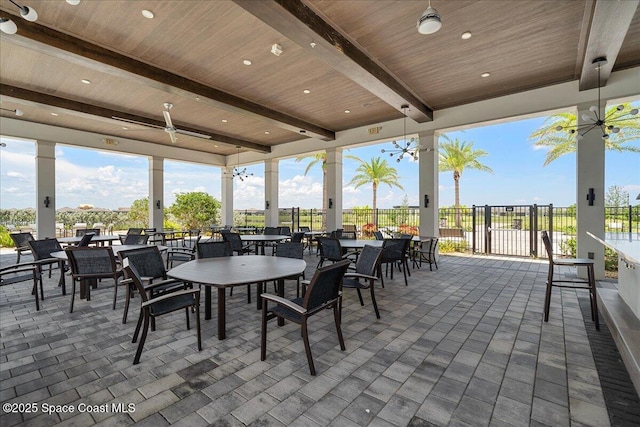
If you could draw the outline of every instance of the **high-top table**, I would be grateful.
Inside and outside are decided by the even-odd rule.
[[[205,319],[211,319],[211,288],[215,287],[217,291],[218,319],[217,323],[218,331],[218,338],[221,340],[226,338],[226,289],[243,285],[258,283],[257,307],[261,308],[261,297],[263,282],[277,280],[277,292],[279,296],[284,296],[284,278],[299,275],[305,270],[306,264],[305,260],[255,255],[245,255],[216,258],[200,259],[189,261],[171,269],[166,273],[170,277],[189,282],[205,285]]]

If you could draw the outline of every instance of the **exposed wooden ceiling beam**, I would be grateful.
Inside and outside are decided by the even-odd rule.
[[[600,85],[605,86],[610,75],[637,8],[640,0],[611,1],[607,0],[596,0],[586,42],[581,44],[585,46],[585,52],[582,63],[579,86],[580,91],[596,88],[598,84],[598,72],[592,63],[596,58],[605,57],[609,62],[600,69]]]
[[[408,116],[420,123],[433,120],[433,111],[398,79],[380,65],[364,51],[352,42],[330,23],[324,20],[305,4],[298,0],[233,0],[236,4],[302,47],[330,66],[375,95],[402,113],[402,105],[409,105]],[[315,47],[311,47],[311,42],[315,43]]]
[[[253,102],[172,73],[50,28],[24,20],[3,10],[3,16],[20,21],[20,31],[16,34],[3,37],[3,40],[93,69],[126,78],[150,87],[191,99],[199,98],[200,102],[231,112],[237,113],[304,136],[315,137],[326,141],[335,140],[335,132]]]
[[[97,119],[111,123],[116,122],[115,117],[138,122],[142,122],[162,128],[166,126],[165,122],[157,119],[135,115],[116,110],[111,109],[54,96],[9,85],[2,84],[0,87],[0,95],[31,102],[35,104],[43,104],[67,110],[68,111],[90,115]],[[212,143],[216,142],[236,146],[241,146],[248,149],[265,153],[271,153],[271,147],[225,135],[222,135],[203,128],[197,128],[189,126],[177,125],[178,129],[205,135],[211,137]]]

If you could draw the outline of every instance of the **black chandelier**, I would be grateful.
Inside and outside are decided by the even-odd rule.
[[[401,144],[397,140],[392,141],[393,149],[389,150],[381,149],[381,153],[389,153],[390,157],[398,156],[396,161],[399,162],[406,156],[411,158],[416,162],[418,160],[419,142],[417,138],[413,137],[407,141],[406,132],[406,110],[410,107],[406,104],[401,106],[403,113],[403,140]]]
[[[571,126],[557,126],[555,130],[560,131],[568,128],[570,134],[575,134],[578,141],[582,139],[584,135],[592,130],[597,128],[601,130],[603,140],[607,140],[611,134],[616,134],[621,130],[615,123],[628,119],[632,116],[637,115],[639,110],[636,108],[624,113],[624,105],[618,105],[611,113],[607,115],[601,105],[601,99],[600,92],[601,84],[600,75],[602,66],[606,65],[608,61],[605,57],[600,57],[593,60],[592,63],[596,68],[598,75],[598,105],[589,107],[591,114],[586,113],[582,115],[582,120],[587,123],[581,125]]]
[[[240,169],[240,150],[241,146],[235,146],[238,150],[238,166],[234,169],[232,174],[232,178],[239,178],[241,182],[242,181],[243,181],[254,174],[252,173],[247,173],[247,167]]]

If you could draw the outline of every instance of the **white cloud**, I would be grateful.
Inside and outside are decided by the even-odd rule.
[[[24,174],[16,171],[9,171],[7,174],[8,177],[24,179],[28,178],[26,177],[28,176]]]

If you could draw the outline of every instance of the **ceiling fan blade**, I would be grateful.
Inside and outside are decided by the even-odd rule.
[[[170,115],[169,111],[168,110],[164,110],[163,113],[167,128],[174,128]]]
[[[161,126],[156,125],[152,124],[128,119],[115,116],[112,116],[112,119],[138,125],[149,127],[157,129],[163,129],[163,127]]]
[[[211,136],[209,135],[204,134],[190,131],[181,129],[176,129],[175,132],[186,135],[200,138],[205,139],[211,139]]]

